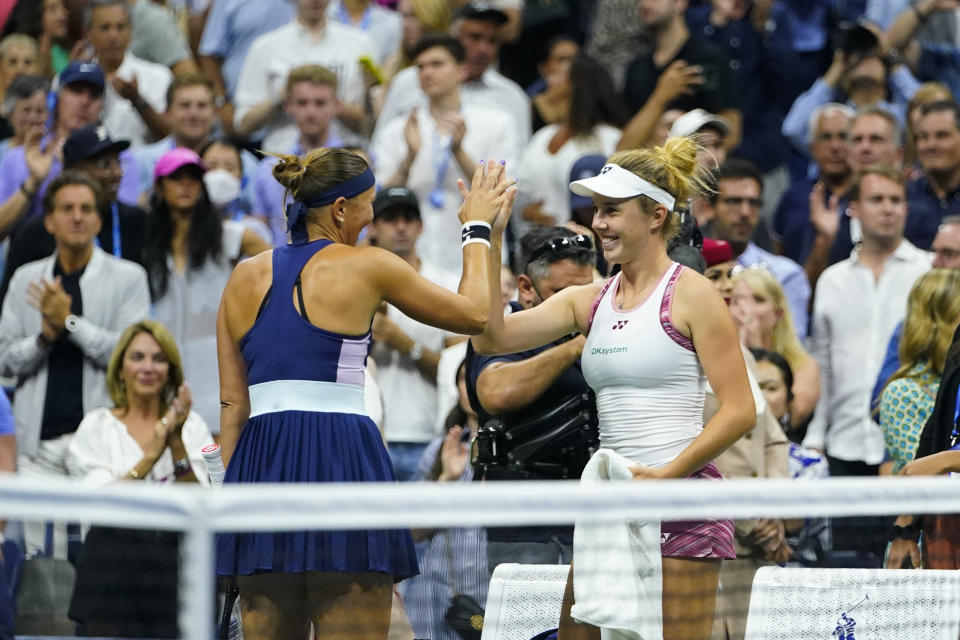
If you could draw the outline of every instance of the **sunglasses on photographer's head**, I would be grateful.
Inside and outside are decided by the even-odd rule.
[[[572,236],[567,236],[555,238],[546,243],[532,252],[527,263],[531,263],[548,253],[555,255],[571,249],[577,249],[588,251],[593,249],[593,242],[591,237],[583,234],[579,234]]]

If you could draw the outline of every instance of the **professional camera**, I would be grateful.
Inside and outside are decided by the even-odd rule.
[[[475,469],[475,477],[493,480],[520,479],[564,479],[579,478],[587,462],[599,447],[598,422],[594,395],[591,390],[562,399],[555,407],[541,415],[518,422],[507,423],[498,418],[490,420],[479,428],[472,447],[471,461]]]
[[[872,54],[879,54],[880,43],[875,33],[861,21],[854,22],[842,22],[834,36],[835,49],[839,49],[848,57],[862,58]]]

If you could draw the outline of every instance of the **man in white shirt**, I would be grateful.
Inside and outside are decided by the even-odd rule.
[[[464,48],[455,38],[441,34],[430,34],[422,38],[412,49],[413,68],[417,71],[422,89],[428,98],[428,105],[417,108],[407,116],[398,117],[384,125],[372,144],[376,172],[385,185],[403,185],[412,190],[422,204],[424,231],[417,248],[424,258],[451,272],[460,273],[462,256],[456,241],[460,233],[460,224],[456,215],[462,199],[457,186],[457,179],[469,179],[479,161],[486,159],[506,161],[511,167],[518,143],[511,118],[504,112],[461,101],[459,87],[464,71]]]
[[[907,298],[916,279],[930,268],[933,256],[917,248],[904,238],[907,210],[905,184],[902,175],[892,168],[876,165],[862,169],[850,191],[849,214],[860,223],[862,239],[849,258],[827,268],[820,277],[815,292],[810,350],[821,368],[821,396],[803,442],[805,446],[825,451],[832,476],[876,476],[887,451],[883,434],[870,415],[871,391],[883,361],[887,342],[895,326],[904,318]],[[833,520],[833,549],[859,552],[862,566],[872,566],[883,557],[890,522],[880,516]],[[877,559],[864,558],[863,553],[872,553]]]
[[[442,349],[455,339],[447,332],[412,320],[390,305],[384,313],[377,313],[373,322],[373,346],[370,352],[377,365],[377,380],[382,392],[385,418],[385,435],[397,479],[402,481],[411,479],[416,469],[419,458],[428,443],[437,436],[437,371]],[[401,257],[425,278],[453,292],[459,287],[456,276],[441,269],[420,257],[416,249],[416,242],[423,229],[417,196],[405,187],[390,187],[380,191],[373,204],[374,218],[370,235],[377,245]]]
[[[168,128],[161,115],[165,109],[167,88],[173,76],[167,67],[138,58],[128,50],[131,37],[131,10],[126,0],[91,0],[84,9],[85,33],[107,78],[102,122],[112,138],[129,140],[134,148],[150,140],[158,139],[168,134]]]
[[[296,139],[295,132],[288,127],[290,120],[283,110],[286,80],[291,68],[307,64],[320,64],[336,73],[338,80],[338,96],[342,104],[339,120],[351,130],[359,131],[365,122],[365,83],[358,59],[364,56],[375,57],[376,47],[367,34],[360,30],[325,18],[327,2],[323,0],[296,0],[297,11],[293,20],[285,26],[258,37],[251,46],[241,72],[235,95],[236,111],[234,125],[238,136],[250,136],[260,131],[264,134],[263,149],[270,151],[285,151]]]
[[[328,5],[327,16],[329,20],[360,29],[369,35],[376,49],[376,56],[373,61],[383,65],[389,57],[399,53],[402,37],[403,26],[400,14],[383,7],[373,0],[334,0]]]
[[[885,444],[879,428],[869,417],[870,392],[883,359],[886,343],[894,328],[904,317],[907,297],[914,281],[931,267],[932,255],[918,249],[902,236],[907,213],[903,179],[896,170],[876,166],[865,168],[851,190],[850,212],[861,224],[863,240],[849,258],[826,269],[819,280],[814,299],[811,351],[821,367],[821,397],[804,440],[804,445],[826,451],[829,457],[832,475],[873,475],[884,458]]]
[[[508,21],[508,16],[502,11],[484,2],[475,0],[464,5],[455,13],[451,28],[451,34],[458,39],[465,49],[465,79],[462,85],[462,97],[466,103],[501,110],[511,117],[521,145],[531,136],[531,112],[529,99],[521,87],[498,72],[493,66],[499,54],[500,44],[498,28]],[[409,114],[415,107],[425,105],[428,100],[418,85],[417,71],[413,66],[398,72],[391,84],[380,113],[375,138],[384,125],[395,118]]]
[[[292,144],[278,151],[295,155],[302,155],[313,149],[324,147],[346,147],[345,141],[333,130],[333,122],[343,108],[337,97],[338,78],[334,72],[320,65],[304,65],[292,69],[287,77],[284,107],[287,114],[293,122],[290,126],[295,136]],[[279,160],[275,157],[267,155],[261,162],[254,175],[254,213],[268,222],[272,232],[274,244],[280,246],[286,243],[287,234],[284,201],[285,189],[273,176],[272,170]]]
[[[175,76],[168,88],[165,100],[167,108],[164,116],[170,128],[170,134],[154,143],[142,146],[132,152],[137,168],[137,184],[141,199],[154,187],[154,168],[159,158],[175,147],[189,148],[199,154],[206,149],[213,140],[216,117],[213,85],[207,77],[198,73],[182,73]],[[252,201],[253,196],[252,179],[258,166],[257,158],[248,151],[244,150],[240,153],[243,175],[251,177],[248,181],[251,186],[244,186],[244,197]]]

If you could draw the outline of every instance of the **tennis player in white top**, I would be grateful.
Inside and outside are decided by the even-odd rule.
[[[535,308],[505,316],[491,309],[486,332],[473,338],[478,353],[513,353],[545,344],[575,331],[588,335],[581,366],[597,396],[601,444],[638,463],[630,468],[636,479],[696,478],[719,479],[713,459],[753,427],[755,409],[737,336],[727,308],[711,281],[670,261],[665,246],[679,228],[679,217],[673,210],[703,183],[695,176],[697,146],[691,138],[673,137],[659,148],[624,151],[614,154],[598,176],[571,183],[573,192],[592,197],[596,208],[592,226],[599,236],[606,261],[622,265],[622,272],[608,281],[565,289]],[[713,621],[721,558],[732,557],[732,527],[728,520],[661,524],[663,639],[708,640]],[[560,640],[601,637],[598,628],[571,619],[574,574],[571,570],[561,618]],[[715,392],[721,409],[705,426],[701,414],[706,379]]]

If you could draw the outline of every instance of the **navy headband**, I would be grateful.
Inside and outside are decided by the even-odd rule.
[[[296,242],[302,242],[306,240],[306,233],[304,217],[309,209],[323,206],[334,202],[339,198],[352,198],[365,192],[375,185],[375,178],[371,169],[367,167],[364,172],[321,193],[306,201],[295,200],[286,206],[287,230],[291,232],[292,239]]]

